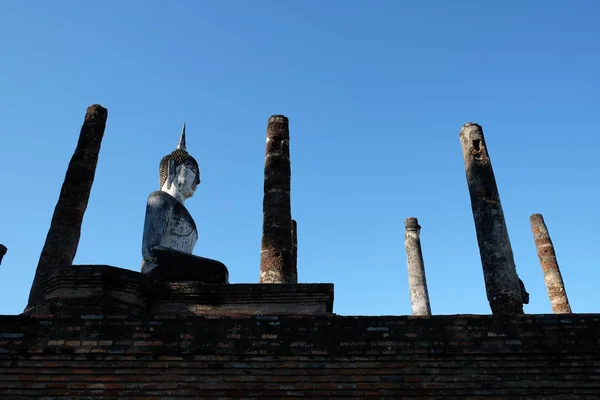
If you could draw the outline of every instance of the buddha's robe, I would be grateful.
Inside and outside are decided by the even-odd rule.
[[[198,234],[194,220],[184,205],[169,194],[162,191],[156,191],[150,194],[147,203],[143,236],[142,243],[142,253],[143,257],[142,268],[142,273],[148,273],[157,266],[152,250],[156,246],[162,246],[171,249],[191,254],[198,238]]]

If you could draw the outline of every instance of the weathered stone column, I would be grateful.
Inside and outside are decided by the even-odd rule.
[[[530,222],[538,255],[544,276],[545,282],[552,307],[553,312],[557,314],[571,313],[571,308],[566,293],[564,284],[557,260],[553,244],[549,235],[547,227],[541,214],[534,214],[530,216]]]
[[[460,132],[460,137],[465,165],[467,182],[470,194],[471,203],[486,286],[487,297],[494,315],[504,315],[523,314],[523,301],[512,250],[491,162],[487,149],[482,128],[476,123],[465,123]]]
[[[292,283],[292,251],[291,247],[292,241],[290,192],[291,180],[291,170],[289,154],[289,123],[288,118],[282,115],[274,115],[268,120],[264,180],[263,219],[262,241],[261,246],[260,283]]]
[[[65,265],[71,265],[76,254],[81,231],[82,220],[86,209],[93,182],[108,113],[106,109],[99,105],[93,105],[88,107],[75,152],[71,158],[55,209],[43,249],[40,256],[29,298],[28,308],[42,301],[42,285],[49,271],[58,266]]]
[[[424,265],[420,240],[420,231],[421,227],[418,223],[417,218],[412,217],[405,220],[405,245],[407,257],[409,285],[410,289],[412,312],[413,315],[431,315],[431,311]]]
[[[297,224],[296,220],[291,219],[292,250],[292,283],[298,283],[297,266]]]
[[[3,258],[7,251],[7,247],[1,244],[0,245],[0,265],[1,263]]]

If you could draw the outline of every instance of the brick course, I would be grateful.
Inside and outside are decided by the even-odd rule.
[[[403,399],[443,396],[449,398],[484,399],[571,399],[600,398],[600,315],[528,315],[516,317],[472,316],[394,317],[292,316],[191,316],[156,315],[149,317],[89,314],[78,316],[42,315],[0,316],[0,394],[1,398],[88,399],[110,398],[129,399],[232,398],[380,398]]]

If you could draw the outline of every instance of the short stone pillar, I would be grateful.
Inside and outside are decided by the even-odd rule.
[[[259,283],[293,283],[292,248],[291,205],[290,199],[291,173],[289,143],[289,123],[288,118],[282,115],[272,115],[268,121],[264,177],[263,218],[263,223],[261,247],[261,258]]]
[[[292,231],[291,236],[292,234],[292,283],[298,283],[297,266],[297,221],[292,219],[291,223]]]
[[[0,265],[4,256],[7,252],[7,247],[1,244],[0,245]]]
[[[541,214],[532,214],[530,218],[531,229],[533,234],[538,256],[542,269],[546,286],[550,300],[553,312],[556,314],[563,314],[572,312],[566,293],[564,284],[557,260],[553,244],[549,235],[547,227]]]
[[[465,123],[460,132],[460,138],[472,208],[486,288],[487,296],[493,315],[506,315],[523,314],[523,300],[518,276],[516,270],[513,254],[492,166],[481,126],[475,123]]]
[[[101,143],[104,134],[108,111],[100,105],[91,105],[87,110],[75,151],[70,161],[54,212],[44,246],[37,267],[28,302],[28,308],[43,300],[42,285],[50,271],[55,267],[72,265],[78,246],[83,218],[88,202],[95,174]]]
[[[412,217],[405,220],[405,245],[407,258],[409,283],[411,299],[412,315],[431,315],[431,311],[425,271],[420,239],[420,231],[421,227],[418,223],[417,218]]]

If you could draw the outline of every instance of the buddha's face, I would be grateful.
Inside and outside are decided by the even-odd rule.
[[[186,163],[184,162],[177,167],[175,176],[173,184],[175,184],[180,192],[181,192],[186,199],[192,197],[197,188],[199,181],[198,176],[199,174],[197,168],[191,163]]]

